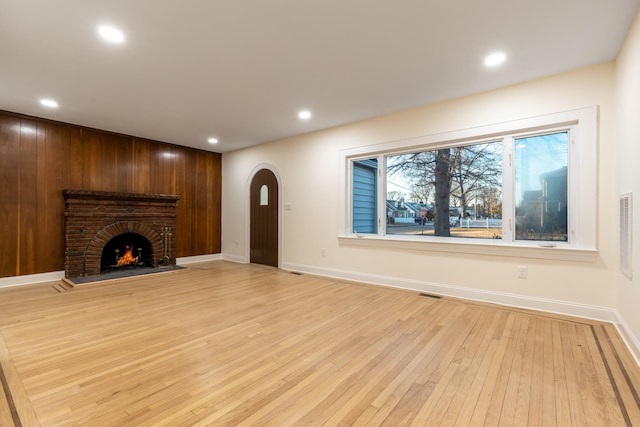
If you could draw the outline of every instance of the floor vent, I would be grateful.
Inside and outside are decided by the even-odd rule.
[[[423,297],[426,297],[436,299],[441,299],[442,297],[442,296],[430,294],[424,293],[420,293],[419,295]]]

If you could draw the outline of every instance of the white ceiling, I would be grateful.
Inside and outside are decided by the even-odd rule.
[[[0,109],[203,149],[223,152],[451,98],[463,96],[616,58],[637,10],[640,0],[181,0],[0,0]],[[119,27],[125,32],[126,43],[110,46],[98,37],[96,27],[105,22]],[[503,50],[509,57],[501,68],[485,69],[482,57],[495,50]],[[37,102],[45,96],[58,100],[59,109],[46,109]],[[303,123],[296,115],[303,107],[313,111],[313,117]],[[220,138],[217,146],[206,143],[209,136]]]

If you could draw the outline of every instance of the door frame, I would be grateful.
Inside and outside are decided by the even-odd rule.
[[[283,260],[283,229],[282,225],[283,201],[283,184],[281,176],[278,170],[274,165],[267,163],[262,163],[257,165],[256,165],[250,173],[245,186],[245,244],[245,263],[250,263],[250,231],[251,209],[250,205],[251,193],[250,194],[251,184],[256,174],[262,169],[266,169],[272,172],[276,178],[278,185],[278,201],[277,205],[278,217],[278,268],[282,270]]]

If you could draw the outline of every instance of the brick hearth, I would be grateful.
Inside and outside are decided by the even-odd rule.
[[[171,255],[170,265],[175,264],[176,218],[176,204],[180,197],[176,195],[102,192],[81,190],[64,190],[65,206],[65,277],[70,278],[98,275],[101,273],[101,258],[103,248],[112,238],[124,233],[136,233],[146,238],[151,243],[153,255],[153,267],[157,267],[165,254],[163,231],[168,228],[171,232],[167,249]]]

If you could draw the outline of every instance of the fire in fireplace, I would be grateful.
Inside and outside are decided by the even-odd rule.
[[[125,253],[120,256],[120,250],[115,248],[115,251],[117,262],[116,261],[117,266],[135,265],[139,263],[142,253],[142,248],[137,248],[137,254],[134,258],[133,253],[133,247],[129,246],[130,245],[125,245]]]
[[[101,273],[129,268],[153,267],[153,257],[151,244],[144,236],[134,233],[124,233],[114,237],[104,246],[101,259]]]

